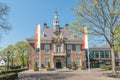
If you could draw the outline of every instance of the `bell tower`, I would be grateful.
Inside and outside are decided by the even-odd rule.
[[[58,13],[56,11],[54,14],[53,27],[55,31],[58,31],[59,30],[59,26]]]

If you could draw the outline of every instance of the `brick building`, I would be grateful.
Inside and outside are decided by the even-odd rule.
[[[67,25],[66,23],[64,27],[60,27],[59,22],[58,16],[57,12],[54,14],[53,25],[52,27],[48,27],[46,23],[43,25],[44,27],[41,31],[40,36],[41,34],[40,39],[40,43],[41,49],[40,47],[40,52],[37,52],[36,48],[34,47],[35,41],[35,37],[29,38],[27,40],[29,43],[30,48],[29,53],[29,69],[34,69],[35,62],[37,62],[40,68],[46,68],[49,61],[50,63],[51,68],[58,68],[71,67],[73,61],[74,62],[75,62],[78,68],[79,67],[81,66],[83,62],[86,63],[86,59],[85,50],[82,50],[81,47],[82,43],[82,39],[78,36],[74,34],[70,31],[68,23]]]

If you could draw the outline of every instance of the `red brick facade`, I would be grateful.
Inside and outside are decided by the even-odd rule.
[[[65,52],[66,54],[63,56],[59,55],[61,56],[57,55],[58,56],[51,55],[54,54],[53,50],[54,52],[53,48],[54,50],[53,45],[51,42],[50,47],[50,53],[48,54],[46,54],[44,50],[44,45],[47,43],[42,43],[41,45],[41,49],[40,54],[36,54],[35,52],[35,48],[33,43],[30,43],[30,47],[29,60],[29,69],[34,69],[35,62],[35,58],[40,58],[41,55],[41,61],[40,59],[42,67],[40,68],[45,68],[46,67],[45,62],[45,58],[49,58],[50,59],[50,63],[51,67],[52,65],[56,65],[52,63],[52,60],[55,61],[53,60],[54,58],[63,57],[63,59],[67,59],[68,57],[71,58],[72,62],[75,62],[76,64],[76,59],[79,58],[81,59],[81,63],[79,64],[82,64],[82,62],[86,62],[86,59],[85,50],[81,50],[81,53],[80,54],[76,54],[76,52],[75,45],[79,45],[77,44],[70,44],[68,45],[72,45],[72,50],[71,54],[67,54],[66,49],[67,48],[67,44],[65,44],[63,52]],[[66,65],[61,68],[65,67],[69,67],[71,66],[67,66],[67,61],[64,61],[65,64]],[[55,66],[52,68],[57,68]],[[80,44],[79,44],[80,46],[82,45]]]

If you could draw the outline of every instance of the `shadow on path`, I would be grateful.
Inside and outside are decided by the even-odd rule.
[[[58,72],[56,73],[23,73],[18,75],[18,80],[64,80],[69,77],[71,77],[75,75],[77,74],[75,74],[64,72]]]

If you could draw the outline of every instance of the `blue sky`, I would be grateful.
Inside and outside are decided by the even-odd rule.
[[[53,20],[53,15],[57,9],[58,15],[59,13],[60,26],[64,26],[66,23],[70,24],[75,21],[75,17],[74,12],[70,9],[76,6],[76,0],[1,0],[1,2],[6,3],[10,8],[9,17],[8,15],[9,19],[8,20],[10,25],[12,26],[12,30],[6,35],[7,34],[3,34],[3,36],[1,40],[0,41],[0,48],[2,49],[11,44],[13,44],[13,46],[16,42],[21,41],[25,41],[26,38],[28,38],[32,37],[35,33],[36,26],[37,24],[41,24],[42,29],[43,28],[43,24],[46,22],[51,28]]]

